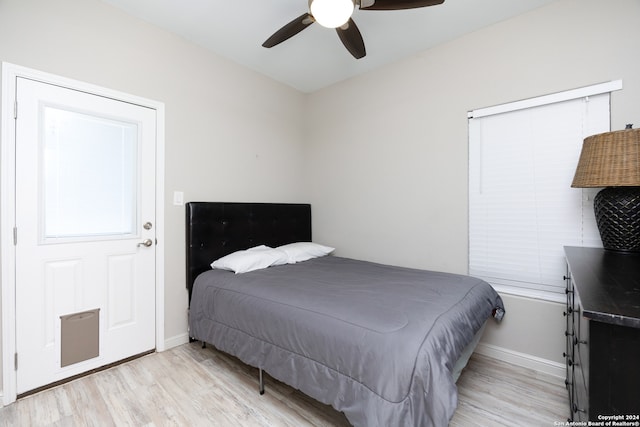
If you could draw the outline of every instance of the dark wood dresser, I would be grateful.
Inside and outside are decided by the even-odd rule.
[[[617,421],[640,422],[640,349],[640,254],[617,253],[597,248],[564,247],[568,267],[566,279],[567,288],[566,327],[566,349],[564,354],[566,362],[566,383],[569,395],[570,411],[570,421],[604,421],[606,416],[622,416]]]

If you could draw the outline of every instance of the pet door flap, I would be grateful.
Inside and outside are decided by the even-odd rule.
[[[100,309],[86,311],[67,315],[60,316],[61,322],[61,368],[66,366],[93,358],[99,356],[99,313]]]

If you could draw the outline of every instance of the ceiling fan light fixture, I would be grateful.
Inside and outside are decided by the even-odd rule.
[[[335,28],[340,27],[347,23],[354,11],[355,5],[353,0],[309,0],[309,7],[311,14],[317,23],[328,28]]]

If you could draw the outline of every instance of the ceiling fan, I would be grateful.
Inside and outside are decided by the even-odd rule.
[[[270,48],[279,44],[297,34],[315,22],[326,27],[335,29],[340,39],[348,51],[357,59],[364,57],[366,52],[362,36],[351,16],[356,6],[361,10],[397,10],[418,8],[442,4],[445,0],[309,0],[309,12],[301,15],[279,29],[261,45],[266,48]]]

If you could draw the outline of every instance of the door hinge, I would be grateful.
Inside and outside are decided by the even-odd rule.
[[[14,102],[14,119],[17,119],[17,117],[18,103],[16,99]]]
[[[18,369],[18,356],[17,351],[14,355],[14,370],[17,371]]]
[[[13,234],[14,246],[18,245],[17,244],[17,227],[14,227],[13,230]]]

